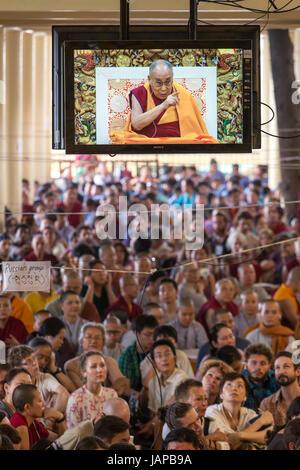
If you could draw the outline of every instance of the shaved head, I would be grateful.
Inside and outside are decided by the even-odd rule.
[[[151,77],[154,71],[156,71],[157,68],[162,69],[168,69],[168,73],[170,70],[173,76],[173,68],[170,62],[169,62],[166,60],[161,59],[154,61],[149,67],[149,76]]]
[[[127,403],[124,399],[118,397],[116,398],[112,398],[106,401],[103,406],[103,413],[107,416],[117,416],[122,419],[128,423],[129,423],[130,419],[130,412],[129,407]]]
[[[288,277],[288,281],[292,281],[292,282],[300,280],[300,267],[295,267],[289,272]]]

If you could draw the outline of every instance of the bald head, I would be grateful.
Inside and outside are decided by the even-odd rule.
[[[104,325],[105,327],[109,325],[117,326],[121,327],[121,323],[119,319],[116,317],[110,316],[112,317],[107,317],[104,322]]]
[[[136,298],[139,292],[138,289],[138,283],[135,277],[130,274],[125,274],[120,280],[120,284],[121,292],[122,296],[132,301]]]
[[[65,270],[62,277],[64,281],[68,279],[79,279],[79,275],[77,271],[73,270]]]
[[[292,282],[300,280],[300,267],[295,267],[289,272],[288,277],[288,282],[292,281]]]
[[[150,272],[152,265],[150,258],[146,257],[143,257],[136,259],[135,262],[134,261],[135,271],[142,272]]]
[[[135,277],[131,274],[125,274],[120,280],[120,284],[121,288],[123,288],[129,285],[133,282],[137,282],[136,281]]]
[[[293,293],[300,293],[300,267],[294,267],[288,274],[288,275],[286,284],[295,292]]]
[[[158,71],[165,71],[172,74],[173,76],[173,68],[170,62],[166,60],[160,59],[155,61],[149,66],[149,75],[150,77],[154,75],[152,74]]]
[[[238,268],[238,278],[242,287],[245,289],[249,289],[252,288],[253,284],[255,283],[256,277],[256,272],[254,267],[253,264],[243,264],[245,265],[240,265]]]
[[[129,423],[130,419],[130,412],[129,407],[127,403],[123,398],[118,397],[116,398],[112,398],[106,401],[103,406],[103,413],[107,416],[117,416],[122,419],[126,422]]]
[[[232,287],[232,283],[230,279],[222,279],[216,282],[215,289],[217,292],[221,291],[224,286],[228,287]]]
[[[116,262],[116,252],[114,247],[110,245],[104,245],[100,247],[98,252],[100,260],[104,264],[107,269],[113,269]]]
[[[218,301],[222,305],[232,301],[234,296],[234,287],[232,282],[228,279],[222,279],[217,282],[215,288],[215,296]]]
[[[187,272],[188,272],[195,269],[199,270],[199,268],[196,262],[190,262],[185,264],[184,263],[181,267],[181,269],[184,273]]]
[[[62,284],[63,290],[64,292],[71,291],[75,292],[76,294],[80,295],[82,288],[82,282],[77,271],[66,270],[63,275],[62,280]]]
[[[182,266],[181,268],[183,273],[183,277],[186,282],[189,283],[196,283],[199,281],[200,277],[200,271],[198,266],[196,262],[191,262],[187,264]]]

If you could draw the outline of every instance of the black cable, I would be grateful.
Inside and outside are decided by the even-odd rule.
[[[266,10],[254,9],[252,8],[243,6],[238,3],[240,2],[232,2],[234,1],[228,2],[216,0],[213,0],[206,3],[211,3],[226,6],[236,7],[244,10],[253,12],[254,13],[265,13],[268,11]],[[285,13],[289,12],[294,11],[300,8],[300,5],[290,9],[283,9],[290,4],[293,0],[291,0],[288,2],[282,7],[276,10],[268,12],[271,14],[276,14]]]
[[[270,11],[272,6],[272,2],[273,1],[269,0],[269,5],[267,9],[268,10],[263,10],[253,9],[245,7],[243,7],[239,5],[239,1],[224,2],[214,1],[210,1],[207,3],[213,3],[225,5],[230,6],[237,6],[251,12],[256,13],[262,13],[262,15],[261,16],[241,25],[241,26],[245,26],[254,23],[260,19],[266,16],[268,17],[266,22],[262,29],[261,28],[261,32],[263,32],[269,22],[269,15],[273,13],[285,13],[287,12],[296,10],[300,8],[300,6],[294,8],[289,10],[284,10],[284,7],[290,4],[293,0],[290,0],[287,4],[280,8],[276,7],[276,11]],[[203,20],[197,20],[197,21],[205,24],[213,26],[217,26],[216,24],[210,23]],[[246,1],[244,0],[239,0],[242,1]],[[199,1],[198,4],[200,3]]]
[[[232,265],[238,265],[248,263],[255,260],[260,256],[264,249],[265,248],[257,248],[262,251],[261,252],[255,256],[249,259],[234,263],[225,264],[217,263],[218,264],[199,260],[200,261],[194,261],[197,263],[210,266],[218,267],[222,267]],[[188,262],[182,264],[176,265],[171,268],[165,268],[162,270],[166,271],[180,268],[182,266],[188,265],[192,263],[193,262]],[[227,259],[230,259],[229,253]],[[232,256],[235,256],[235,254],[232,254]]]
[[[211,26],[217,27],[218,25],[213,23],[207,22],[203,20],[197,19],[197,23],[201,23]]]
[[[221,264],[221,263],[216,264],[197,261],[199,263],[206,264],[210,266],[221,267],[228,266],[233,265],[231,266],[238,265],[236,266],[243,264],[248,263],[257,259],[262,253],[264,249],[265,248],[259,248],[260,252],[255,256],[246,260],[234,263],[231,262],[227,264],[225,263]],[[232,256],[235,256],[237,254],[232,254]],[[230,260],[230,256],[227,257],[229,258],[226,258]]]
[[[282,10],[287,6],[293,2],[293,0],[289,0],[287,3],[280,8],[278,9],[281,10]]]
[[[277,10],[278,9],[274,2],[272,1],[274,0],[269,0],[270,4],[274,7],[273,8]]]
[[[257,21],[262,18],[263,18],[268,15],[268,12],[265,12],[265,13],[258,17],[248,22],[241,25],[242,26],[246,26],[251,24]]]
[[[246,26],[256,22],[260,19],[265,17],[266,16],[268,17],[266,22],[261,30],[261,32],[263,31],[269,22],[269,12],[267,11],[262,15],[246,23],[244,23],[238,26]],[[197,19],[197,23],[202,23],[207,25],[212,26],[218,27],[220,25],[212,23],[203,20]]]
[[[258,102],[261,104],[266,106],[271,110],[273,114],[272,118],[268,121],[264,123],[260,124],[261,125],[254,128],[267,135],[280,139],[288,139],[299,138],[300,136],[300,134],[292,136],[280,136],[269,133],[261,129],[261,126],[265,125],[272,121],[273,120],[275,116],[275,112],[271,106],[266,103],[262,102]]]
[[[149,355],[149,351],[147,354],[144,350],[140,342],[136,331],[136,338],[140,348],[142,350],[143,354],[146,354],[145,358],[146,358],[150,361],[151,365],[153,368],[158,380],[160,394],[161,406],[163,406],[163,402],[162,391],[161,382],[154,363]],[[138,305],[141,309],[141,306],[144,294],[151,275],[153,273],[149,273],[146,278],[143,288],[140,300],[139,301]],[[160,433],[161,427],[161,425],[158,430],[157,435],[155,436],[150,448],[153,449],[158,438]]]
[[[270,13],[271,3],[269,0],[269,4],[267,14],[267,19],[264,25],[261,29],[260,32],[261,34],[264,31],[267,26],[269,22]]]
[[[253,249],[253,252],[256,248],[256,250],[260,250],[260,253],[259,253],[255,256],[246,260],[234,263],[224,264],[216,263],[218,264],[199,260],[194,262],[201,264],[216,267],[220,267],[231,265],[240,265],[246,263],[248,263],[257,259],[263,252],[266,248],[264,247],[258,247]],[[168,268],[163,268],[164,271],[167,271],[180,268],[182,266],[188,265],[192,263],[192,261],[188,261],[185,263],[181,263]],[[282,244],[282,241],[275,241],[276,237],[269,243],[271,244],[278,245]],[[226,259],[230,259],[230,256],[235,256],[235,253],[231,254],[232,253],[229,253]],[[219,259],[223,259],[225,258],[221,258]]]
[[[252,258],[242,261],[235,263],[230,263],[230,265],[238,265],[246,263],[248,263],[258,258],[261,254],[265,248],[256,248],[262,251],[261,252]],[[204,261],[198,260],[199,261],[194,261],[197,263],[210,266],[219,267],[228,266],[228,264],[212,263]],[[165,268],[163,268],[163,271],[172,271],[173,269],[177,269],[183,266],[188,265],[192,263],[192,261],[186,261],[188,262],[184,263],[177,264],[171,267]],[[231,254],[229,253],[227,258],[230,259],[230,255],[234,256],[236,254]]]
[[[275,115],[275,113],[272,107],[267,104],[263,102],[259,102],[259,104],[263,105],[269,108],[273,114],[272,118],[265,122],[260,124],[260,126],[261,126],[265,125],[269,123],[274,119]]]
[[[269,23],[269,19],[270,13],[272,13],[270,10],[272,6],[272,2],[273,1],[269,0],[267,10],[262,10],[259,12],[263,13],[262,15],[248,22],[241,25],[239,26],[247,26],[253,23],[255,23],[259,20],[267,16],[267,19],[260,32],[262,33],[265,29]],[[211,23],[208,22],[203,20],[197,19],[197,23],[201,23],[212,26],[216,26],[217,27],[218,25]],[[232,4],[238,5],[240,1],[235,1],[231,2],[227,2],[226,1],[227,5],[234,3]],[[256,12],[254,9],[250,9],[244,8],[252,12],[258,13],[258,9]],[[219,3],[221,2],[210,1],[207,3]],[[293,1],[294,0],[290,0],[286,5],[287,5]],[[190,24],[190,20],[189,19],[188,24],[189,25]],[[281,9],[277,9],[278,12]],[[239,0],[242,1],[246,1],[244,0]],[[200,3],[198,0],[198,4]]]
[[[265,134],[269,136],[274,137],[280,139],[290,139],[299,138],[300,136],[300,134],[292,136],[280,136],[269,133],[265,131],[258,127],[255,129],[259,130]]]

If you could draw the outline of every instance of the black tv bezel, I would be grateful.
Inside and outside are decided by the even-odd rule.
[[[84,50],[83,42],[72,41],[66,45],[65,52],[66,80],[66,88],[65,92],[66,100],[66,154],[83,154],[87,153],[104,154],[153,154],[162,153],[166,154],[189,153],[248,153],[252,152],[252,147],[251,126],[252,120],[251,107],[243,106],[243,143],[239,144],[227,144],[223,143],[217,144],[125,144],[121,145],[111,144],[75,144],[74,110],[74,50],[79,49]],[[87,49],[153,49],[218,49],[215,40],[207,40],[153,41],[130,41],[118,40],[116,41],[93,41]],[[248,50],[252,50],[251,41],[247,40],[222,40],[222,48],[226,49],[233,48]],[[243,72],[243,87],[245,83],[244,72]],[[86,151],[92,148],[92,152]]]
[[[130,41],[119,40],[119,28],[112,26],[53,26],[53,128],[52,149],[66,149],[66,153],[71,154],[89,153],[102,154],[118,154],[197,153],[250,153],[252,149],[261,147],[261,137],[259,129],[260,119],[260,34],[258,26],[241,27],[237,26],[202,26],[198,28],[198,40],[192,41],[187,39],[187,28],[180,26],[176,27],[172,26],[145,27],[137,26],[131,28]],[[243,144],[174,144],[154,146],[150,145],[79,145],[74,143],[74,86],[67,86],[68,83],[73,83],[73,49],[94,49],[100,42],[103,48],[113,47],[124,48],[131,46],[150,48],[149,38],[153,49],[155,40],[159,41],[160,48],[165,46],[174,47],[179,44],[189,48],[196,47],[216,47],[216,42],[222,41],[222,48],[241,48],[251,50],[251,105],[250,112],[244,109],[245,137]],[[171,41],[175,34],[178,39]],[[55,138],[59,134],[60,139]]]

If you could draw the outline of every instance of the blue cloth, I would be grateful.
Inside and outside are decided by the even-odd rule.
[[[136,391],[140,391],[142,387],[142,381],[140,368],[140,364],[142,360],[146,357],[147,353],[142,354],[137,352],[136,346],[136,342],[135,342],[122,352],[118,359],[118,363],[120,370],[126,377],[130,379],[130,387]]]
[[[197,194],[195,191],[190,198],[189,196],[190,195],[186,192],[182,194],[174,201],[173,205],[179,205],[183,206],[188,204],[193,205],[194,205],[195,199]]]
[[[265,377],[263,381],[257,384],[253,382],[246,369],[242,371],[242,372],[245,377],[249,379],[250,384],[251,392],[243,406],[251,409],[257,412],[259,407],[263,399],[275,393],[279,390],[280,386],[276,381],[274,371],[270,370]]]

